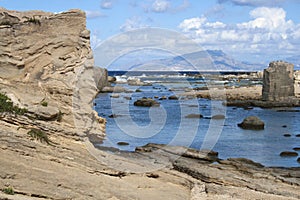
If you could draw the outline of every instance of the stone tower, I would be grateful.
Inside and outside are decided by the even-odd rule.
[[[266,101],[284,101],[287,97],[291,97],[294,96],[294,75],[293,77],[294,70],[294,66],[293,64],[281,61],[275,61],[277,62],[272,62],[270,63],[268,68],[264,70],[263,79],[263,84],[262,99]]]

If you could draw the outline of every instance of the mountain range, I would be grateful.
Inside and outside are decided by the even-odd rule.
[[[157,71],[155,70],[164,71],[258,71],[262,70],[267,67],[267,64],[262,64],[239,61],[226,54],[221,50],[208,50],[202,51],[194,52],[178,56],[176,56],[160,59],[155,59],[148,61],[135,63],[130,66],[123,66],[123,70],[146,70]],[[300,56],[296,56],[285,59],[285,61],[290,62],[294,64],[297,70],[300,66]]]

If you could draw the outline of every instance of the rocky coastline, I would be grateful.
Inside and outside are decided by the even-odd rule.
[[[43,199],[170,199],[300,199],[300,168],[270,168],[246,159],[239,158],[224,160],[219,159],[216,152],[206,151],[201,152],[183,147],[176,147],[152,144],[137,148],[133,153],[116,151],[113,153],[95,148],[90,140],[103,140],[105,133],[105,119],[99,117],[92,107],[93,100],[96,94],[108,84],[107,70],[94,67],[89,32],[86,28],[86,20],[85,13],[79,10],[72,10],[56,14],[35,11],[25,12],[11,11],[0,8],[0,35],[2,39],[0,46],[0,93],[4,95],[5,102],[14,105],[13,109],[25,109],[20,112],[6,108],[5,112],[0,112],[0,199],[10,200]]]

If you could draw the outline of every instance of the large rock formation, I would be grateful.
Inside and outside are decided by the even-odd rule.
[[[263,84],[262,99],[266,101],[283,101],[290,97],[294,97],[294,68],[293,64],[288,63],[286,62],[279,61],[275,62],[270,63],[268,68],[264,70],[263,80]]]
[[[92,102],[99,89],[106,85],[107,79],[107,74],[106,70],[99,68],[94,69],[94,61],[92,52],[90,46],[90,33],[86,28],[86,17],[84,12],[79,10],[72,10],[57,14],[47,13],[39,11],[22,12],[10,11],[0,8],[0,91],[5,93],[19,106],[28,108],[33,112],[44,108],[40,106],[41,102],[47,102],[48,107],[56,107],[59,112],[63,114],[61,126],[66,126],[75,130],[77,135],[83,136],[87,133],[97,134],[103,136],[104,128],[104,120],[98,117],[92,108]]]

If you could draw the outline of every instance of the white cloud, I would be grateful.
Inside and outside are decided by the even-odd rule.
[[[151,0],[150,3],[151,4],[145,4],[143,5],[145,13],[146,12],[164,13],[168,12],[169,13],[175,14],[182,11],[186,10],[190,5],[190,4],[189,0],[185,0],[174,2],[176,1],[171,2],[170,0]],[[179,3],[180,2],[182,3]]]
[[[219,3],[223,3],[230,2],[235,5],[242,6],[250,6],[255,7],[268,6],[273,7],[278,6],[287,1],[289,0],[218,0]]]
[[[144,28],[142,27],[147,27],[146,25],[141,22],[141,18],[134,16],[134,17],[127,19],[124,24],[120,26],[120,30],[124,32],[126,31],[130,31],[135,29]]]
[[[151,10],[154,12],[164,12],[168,10],[170,6],[170,2],[165,0],[155,0],[152,5]]]
[[[88,19],[92,19],[101,17],[105,17],[107,16],[99,11],[86,11],[85,10],[86,16]]]
[[[210,22],[205,16],[194,18],[186,19],[180,23],[178,27],[187,35],[193,38],[207,49],[221,49],[233,54],[257,54],[261,56],[283,55],[284,54],[291,53],[298,54],[298,50],[300,47],[300,24],[296,24],[292,21],[286,19],[286,12],[281,8],[276,8],[260,7],[251,11],[249,14],[252,19],[243,23],[233,24],[226,24],[222,22]]]
[[[101,8],[106,9],[111,9],[113,6],[113,0],[102,0],[100,6],[101,4]]]
[[[179,26],[180,29],[182,29],[182,31],[186,32],[194,30],[198,30],[204,25],[207,20],[205,17],[196,17],[198,18],[185,19]]]
[[[243,28],[251,28],[253,29],[258,28],[263,29],[267,29],[270,31],[278,31],[282,32],[285,31],[295,25],[293,23],[291,20],[286,21],[286,12],[281,8],[273,8],[261,7],[256,9],[255,9],[250,12],[250,15],[254,20],[247,22],[239,24],[238,23],[238,27]]]

